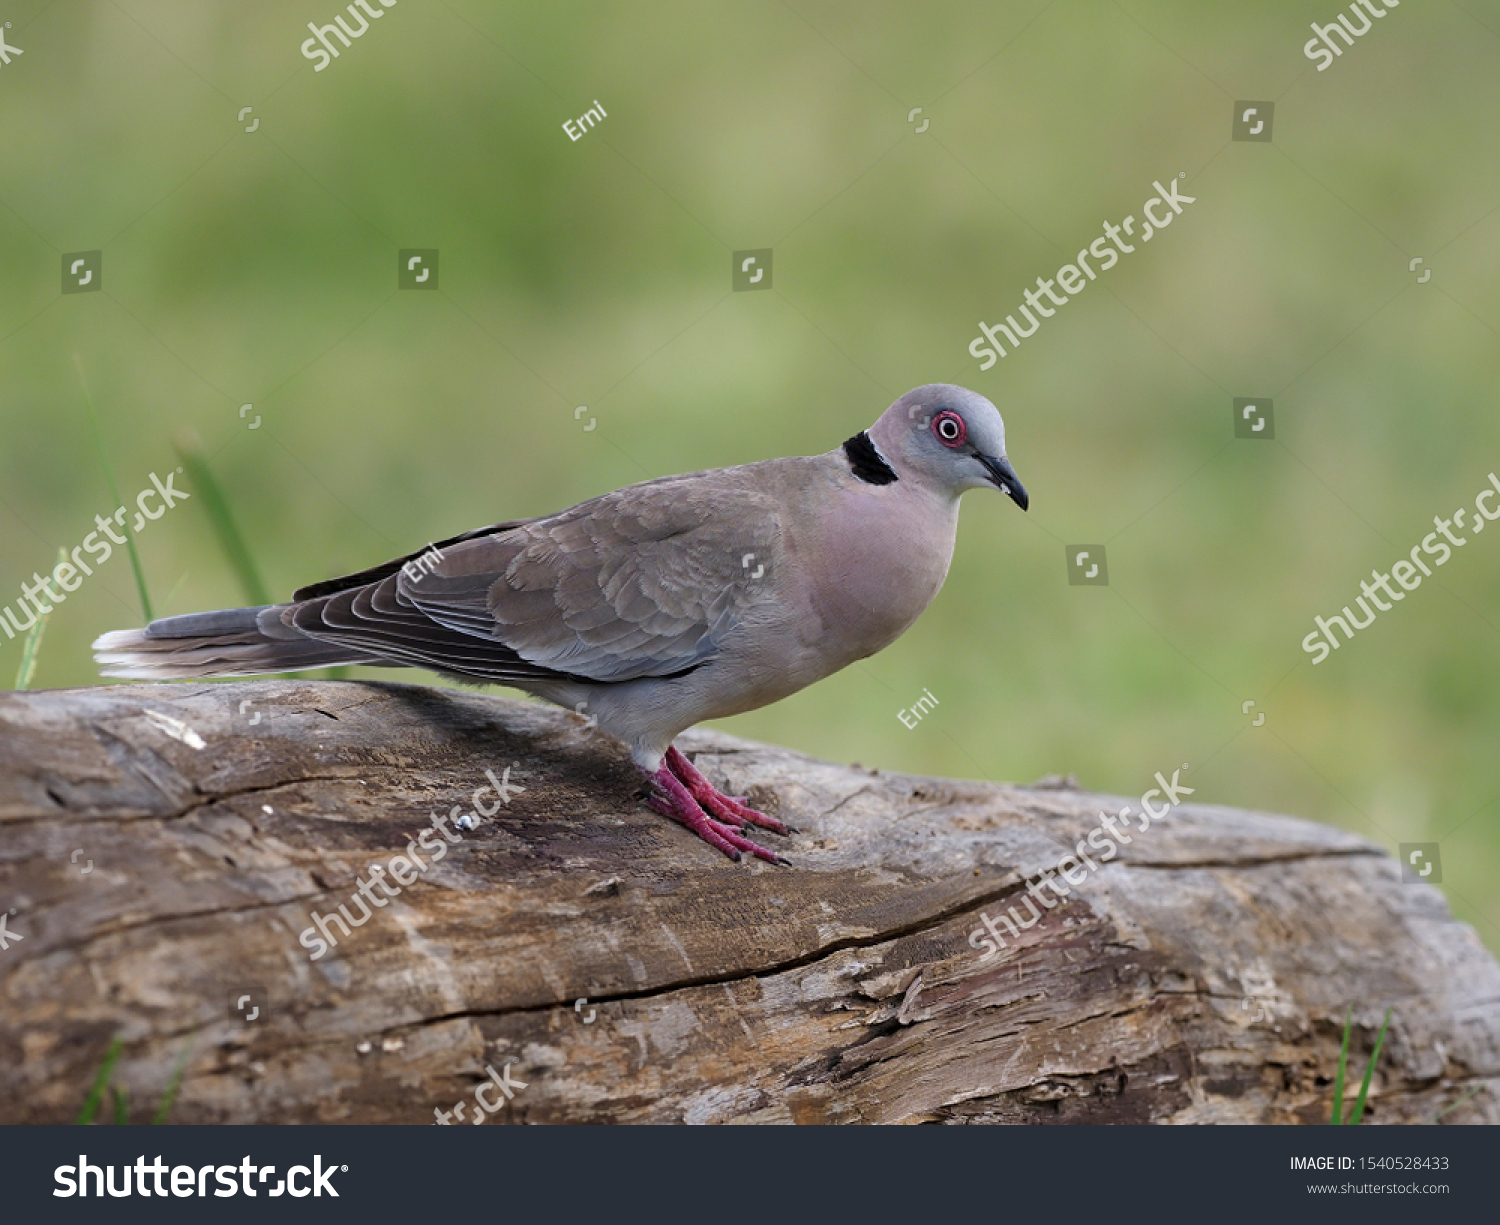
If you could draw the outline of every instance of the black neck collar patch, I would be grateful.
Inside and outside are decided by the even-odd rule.
[[[843,450],[850,463],[853,475],[864,482],[879,486],[894,483],[899,478],[877,449],[867,431],[863,431],[843,443]]]

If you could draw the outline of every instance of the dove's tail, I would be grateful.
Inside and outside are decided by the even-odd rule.
[[[281,622],[285,604],[173,616],[153,621],[144,629],[116,631],[102,635],[92,644],[101,675],[109,677],[158,680],[247,676],[371,662],[390,664],[348,646],[314,640]]]

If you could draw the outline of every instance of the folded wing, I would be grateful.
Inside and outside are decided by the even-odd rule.
[[[500,525],[438,544],[442,559],[429,567],[397,562],[297,593],[303,601],[281,611],[282,621],[311,638],[353,647],[397,662],[500,683],[567,679],[603,683],[684,675],[711,659],[749,600],[764,597],[759,579],[776,564],[782,531],[773,499],[755,491],[729,471],[676,477],[623,489],[546,518]]]

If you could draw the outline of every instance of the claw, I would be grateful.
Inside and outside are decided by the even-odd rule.
[[[782,835],[789,833],[788,827],[781,821],[747,806],[743,797],[731,797],[719,792],[699,770],[678,750],[673,746],[668,748],[664,764],[706,811],[723,822],[737,822],[742,828],[749,823]]]
[[[737,863],[743,851],[776,866],[791,866],[786,858],[761,846],[739,833],[749,824],[755,824],[777,833],[787,833],[787,828],[782,822],[758,812],[718,792],[698,770],[675,748],[670,748],[662,766],[648,777],[652,787],[647,802],[654,810],[682,824],[703,840]]]

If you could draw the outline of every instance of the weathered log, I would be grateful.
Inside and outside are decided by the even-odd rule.
[[[1372,1091],[1373,1122],[1426,1120],[1472,1093],[1445,1121],[1500,1121],[1500,967],[1430,886],[1407,884],[1381,849],[1337,828],[1187,801],[1134,839],[993,956],[970,943],[983,914],[1028,916],[1025,890],[1125,801],[1088,794],[1061,779],[1026,787],[882,774],[700,731],[681,743],[716,783],[800,828],[779,846],[795,865],[733,864],[647,808],[624,750],[573,716],[534,704],[409,685],[281,682],[102,688],[0,695],[0,914],[13,907],[0,960],[0,1121],[53,1123],[74,1118],[114,1034],[126,1040],[115,1077],[143,1119],[185,1049],[186,1071],[173,1122],[431,1122],[493,1079],[491,1121],[892,1122],[1326,1122],[1346,1008],[1354,1007],[1353,1075],[1361,1074],[1385,1008],[1394,1012]],[[314,921],[340,905],[370,917],[317,959]],[[372,906],[351,902],[371,863],[386,865],[392,897],[369,885]]]

